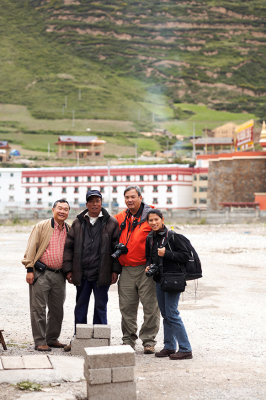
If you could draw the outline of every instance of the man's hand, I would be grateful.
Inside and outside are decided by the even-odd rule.
[[[115,284],[116,283],[118,278],[118,274],[114,272],[112,273],[111,284]]]
[[[34,273],[32,272],[27,272],[26,277],[26,282],[31,285],[33,284],[34,278]]]
[[[72,272],[68,272],[66,276],[67,281],[71,284],[73,284],[72,279]]]

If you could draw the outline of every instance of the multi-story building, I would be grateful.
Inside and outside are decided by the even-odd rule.
[[[17,208],[26,210],[33,209],[37,210],[50,208],[56,199],[65,198],[69,201],[71,208],[80,208],[84,206],[87,189],[91,188],[100,190],[103,195],[103,201],[109,208],[113,205],[118,208],[125,207],[123,194],[126,187],[132,185],[139,185],[145,202],[159,208],[166,209],[187,209],[193,207],[192,192],[192,180],[193,168],[175,164],[167,165],[118,166],[51,168],[0,169],[0,191],[1,195],[0,212],[4,212]]]

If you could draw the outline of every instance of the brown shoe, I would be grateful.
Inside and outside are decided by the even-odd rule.
[[[181,352],[179,351],[173,354],[169,355],[169,358],[172,360],[176,360],[191,359],[193,358],[192,353],[193,352]]]
[[[145,345],[144,348],[144,354],[153,354],[155,353],[155,349],[154,346],[149,345]]]
[[[60,343],[58,340],[56,342],[50,343],[47,345],[53,348],[63,348],[67,345],[65,344]]]
[[[71,343],[65,346],[64,347],[64,351],[66,352],[70,352],[71,350]]]
[[[52,350],[51,349],[48,345],[37,345],[36,347],[35,345],[35,350],[43,352],[47,352]]]
[[[165,348],[160,351],[155,353],[155,357],[166,357],[170,356],[170,355],[175,353],[175,350],[165,349]]]

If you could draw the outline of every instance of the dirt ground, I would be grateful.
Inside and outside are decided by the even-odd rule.
[[[266,274],[266,224],[248,225],[217,225],[179,226],[177,231],[187,236],[198,251],[202,261],[204,277],[198,281],[198,285],[195,296],[195,282],[189,282],[186,292],[182,296],[179,308],[193,348],[193,360],[173,361],[166,359],[158,359],[151,355],[143,355],[141,343],[137,344],[135,373],[137,385],[138,400],[169,400],[226,400],[266,400],[266,325],[265,320],[266,298],[265,294]],[[1,277],[0,286],[0,326],[5,330],[4,334],[8,347],[8,351],[0,350],[0,355],[13,355],[34,353],[31,334],[28,300],[28,289],[25,279],[25,271],[20,261],[23,255],[31,226],[0,226],[1,255],[0,266]],[[109,295],[108,316],[112,331],[112,345],[121,344],[120,317],[116,285],[110,289]],[[68,286],[61,340],[67,342],[71,339],[73,329],[73,313],[75,301],[75,288]],[[73,393],[80,399],[86,399],[86,382],[71,383],[65,382],[57,385],[43,387],[44,392]],[[0,399],[10,400],[20,397],[23,393],[11,385],[4,384],[0,386]],[[162,325],[158,337],[157,350],[163,347]],[[54,350],[53,354],[71,357],[67,354],[60,350]],[[139,313],[139,325],[142,320],[142,311],[140,306]],[[92,307],[91,303],[88,323],[91,323]]]

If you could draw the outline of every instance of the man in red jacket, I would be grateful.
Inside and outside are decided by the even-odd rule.
[[[146,216],[151,207],[143,203],[140,188],[137,186],[130,186],[125,189],[124,194],[127,209],[121,212],[115,216],[119,224],[120,230],[120,234],[119,243],[123,243],[127,247],[127,252],[120,255],[119,259],[122,269],[118,284],[119,304],[122,317],[122,322],[123,344],[128,344],[135,349],[135,342],[137,338],[137,316],[139,301],[143,304],[144,321],[139,332],[139,337],[142,341],[144,348],[144,354],[153,354],[155,351],[154,347],[156,343],[155,338],[159,329],[160,315],[156,297],[155,282],[147,277],[145,273],[145,265],[146,261],[145,254],[145,248],[146,238],[151,229],[146,220]]]

